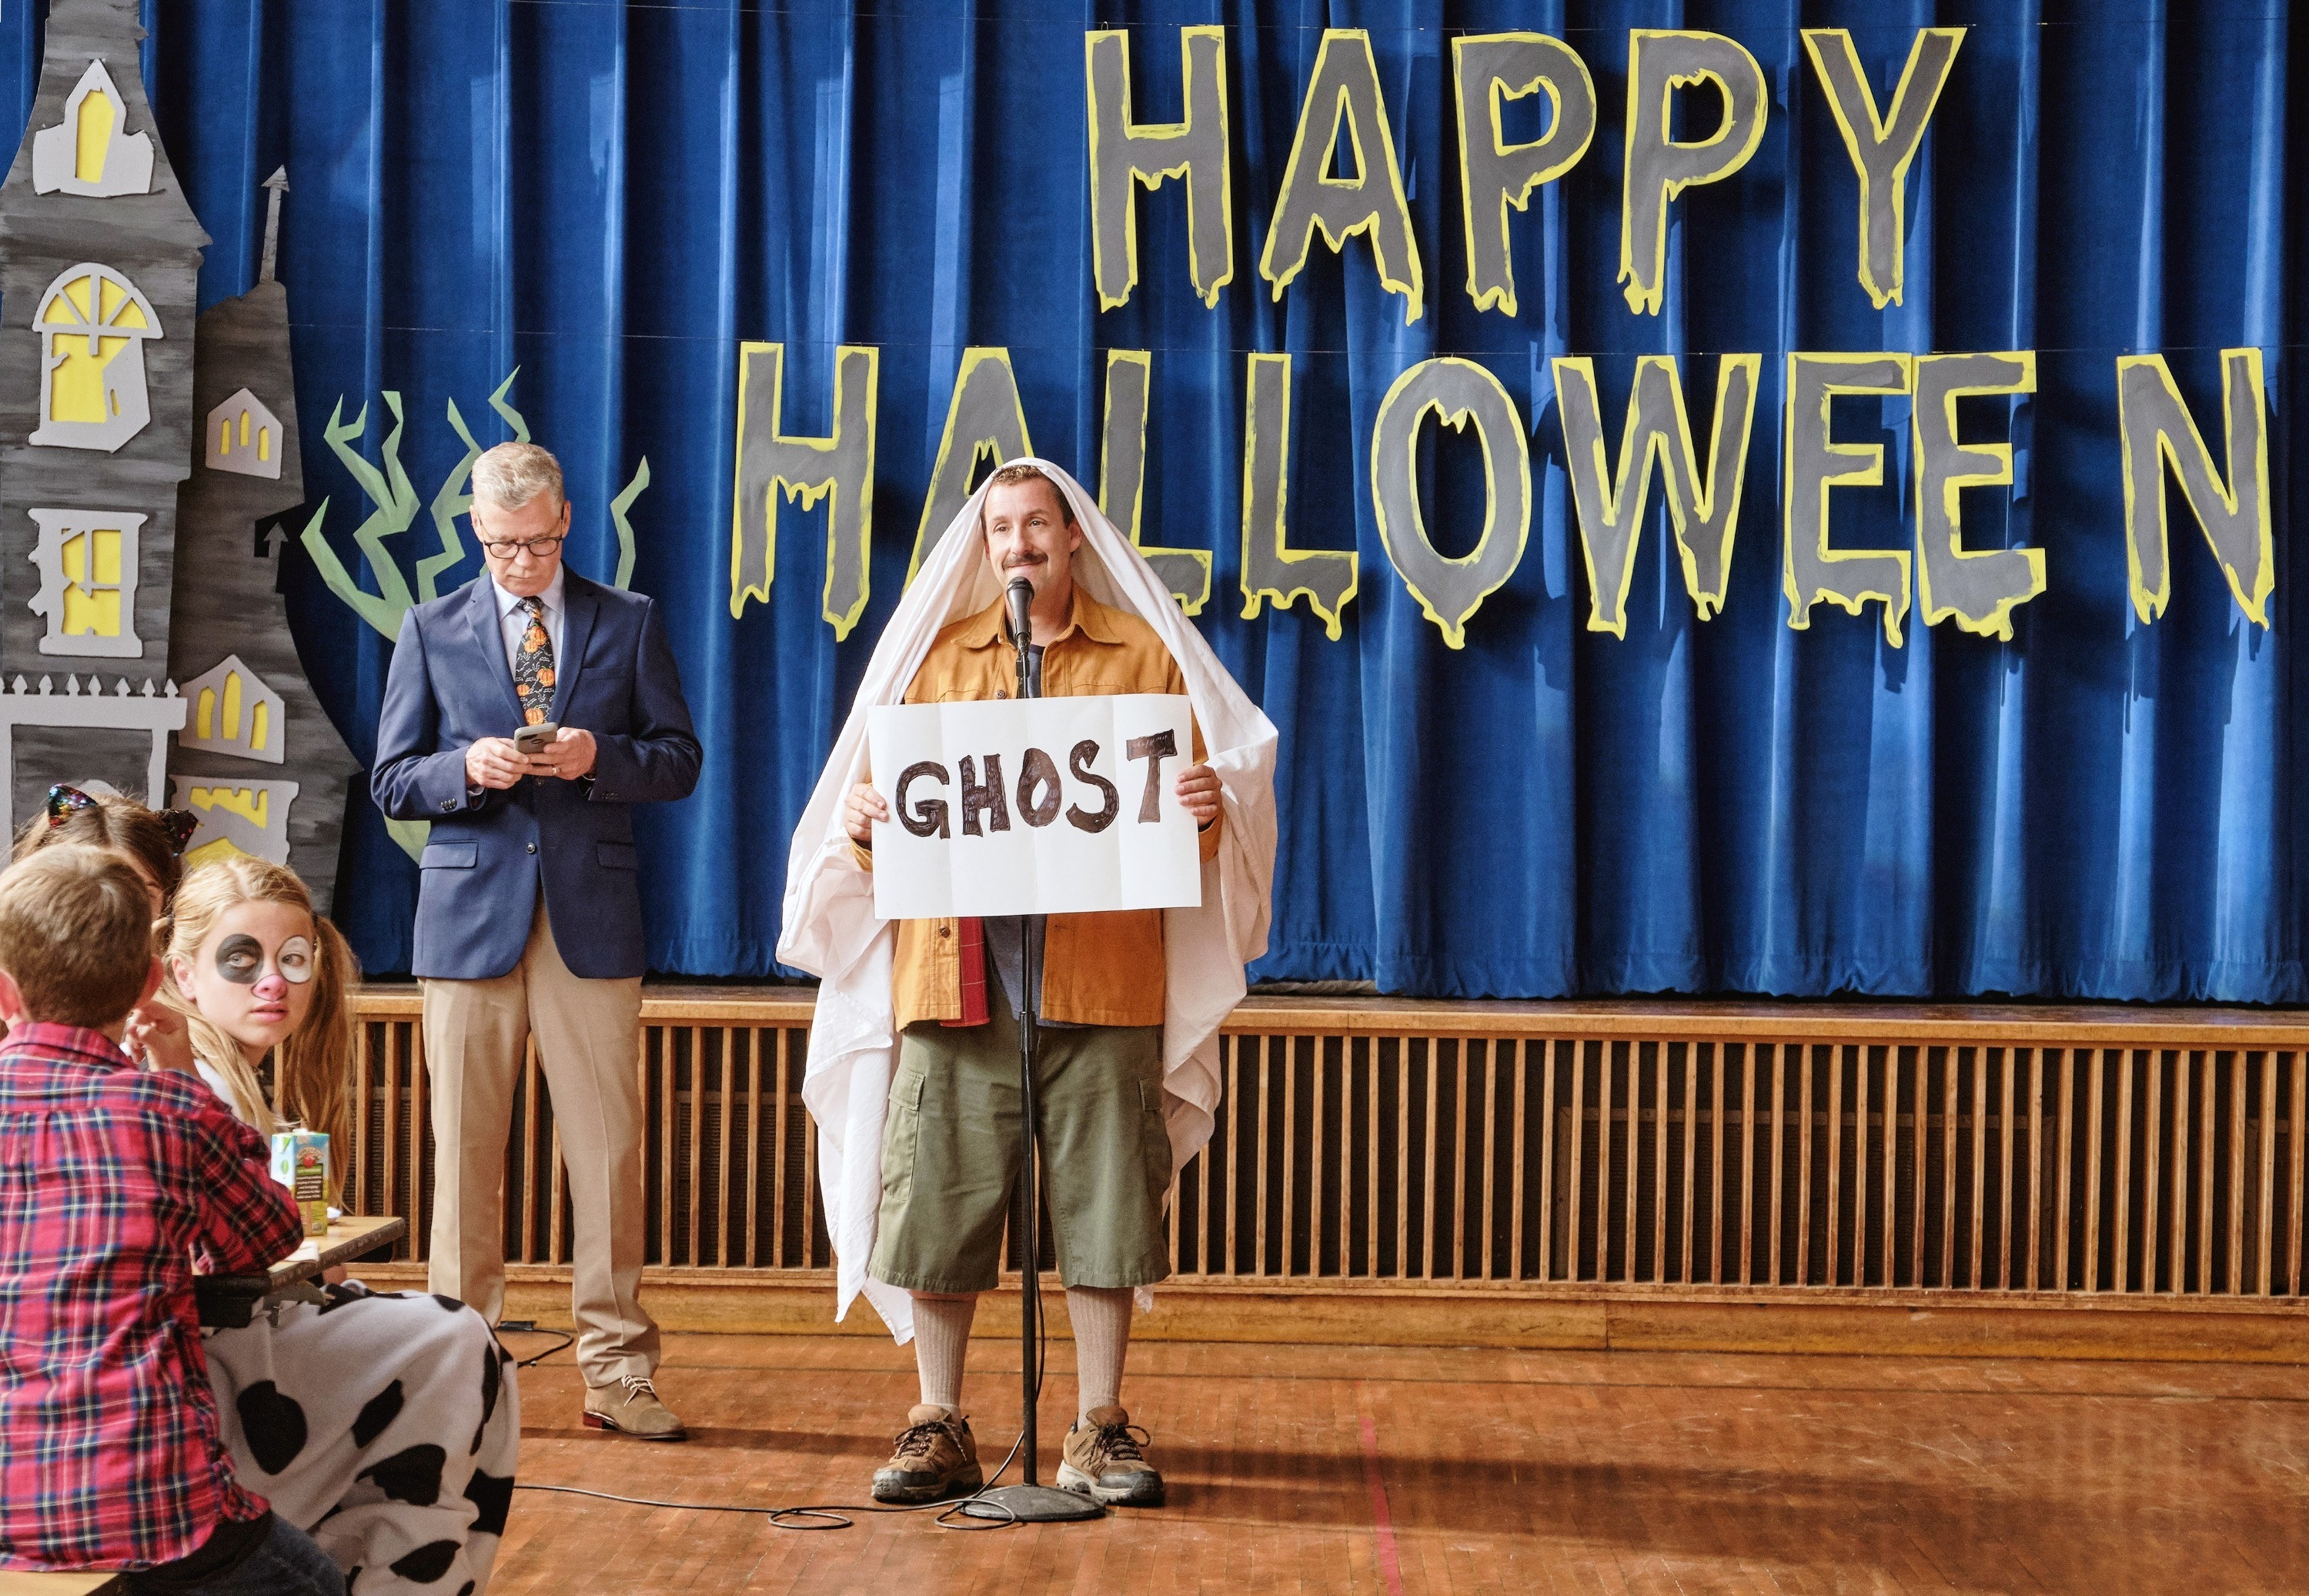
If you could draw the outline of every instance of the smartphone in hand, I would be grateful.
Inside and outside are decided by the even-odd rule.
[[[525,756],[540,755],[555,739],[560,728],[557,722],[546,721],[532,725],[525,725],[517,729],[513,739],[517,752]]]

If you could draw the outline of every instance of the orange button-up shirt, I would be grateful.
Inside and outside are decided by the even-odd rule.
[[[1163,912],[1154,909],[1049,915],[1043,959],[1042,1018],[1067,1023],[1137,1027],[1162,1024],[1165,993]],[[1186,695],[1184,677],[1153,628],[1135,616],[1099,604],[1077,586],[1068,626],[1043,648],[1042,693],[1049,697],[1145,693]],[[1004,604],[999,600],[985,610],[940,631],[904,697],[910,704],[1000,699],[1016,691],[1016,653],[1006,632]],[[962,983],[956,919],[903,919],[898,926],[893,979],[895,1021],[902,1027],[922,1020],[956,1020],[962,1015]],[[1201,858],[1215,857],[1223,816],[1200,833]],[[1193,732],[1193,763],[1206,757],[1198,725]],[[871,868],[871,850],[860,849],[860,861]]]

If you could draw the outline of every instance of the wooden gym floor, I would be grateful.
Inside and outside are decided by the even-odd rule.
[[[668,1511],[518,1492],[492,1589],[504,1593],[852,1591],[892,1593],[1059,1590],[1146,1596],[1178,1591],[1828,1592],[1859,1591],[2304,1592],[2309,1581],[2309,1369],[2295,1367],[1317,1348],[1151,1342],[1135,1345],[1127,1394],[1170,1481],[1171,1505],[1088,1524],[942,1531],[925,1514],[870,1518],[833,1533],[782,1532],[759,1517]],[[581,1386],[566,1352],[523,1374],[523,1481],[745,1505],[861,1500],[915,1392],[909,1350],[861,1338],[669,1336],[661,1391],[694,1428],[688,1445],[647,1445],[578,1428]],[[1014,1436],[1018,1414],[1016,1345],[979,1341],[967,1398],[990,1468]],[[1074,1401],[1070,1343],[1054,1343],[1042,1411],[1046,1481]]]

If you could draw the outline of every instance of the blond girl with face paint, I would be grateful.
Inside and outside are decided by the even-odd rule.
[[[457,1300],[419,1293],[376,1293],[343,1281],[269,1298],[247,1327],[204,1332],[209,1376],[237,1478],[320,1544],[368,1596],[384,1592],[484,1592],[510,1502],[520,1427],[514,1367],[485,1320]],[[341,1193],[351,1114],[347,1090],[354,1037],[347,990],[357,971],[349,949],[333,925],[315,914],[303,882],[282,866],[238,854],[192,870],[175,896],[165,1000],[186,1017],[193,1067],[242,1121],[268,1134],[293,1124],[327,1133]],[[268,1054],[274,1090],[262,1087]]]
[[[246,855],[232,855],[193,870],[177,891],[166,962],[171,985],[163,1000],[186,1015],[195,1069],[240,1119],[268,1135],[294,1124],[330,1135],[333,1164],[341,1191],[350,1133],[347,1093],[353,1047],[353,1024],[346,991],[357,973],[350,949],[333,925],[316,915],[302,880],[286,867]],[[268,1100],[258,1073],[268,1053],[273,1057],[274,1090]]]

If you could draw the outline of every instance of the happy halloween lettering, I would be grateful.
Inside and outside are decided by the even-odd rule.
[[[2015,485],[2011,444],[1959,434],[1957,399],[1988,395],[2022,403],[2037,386],[2034,350],[1919,353],[1792,350],[1782,376],[1781,566],[1788,625],[1803,631],[1820,603],[1879,616],[1888,644],[1900,646],[1910,617],[2009,639],[2015,611],[2047,590],[2045,550],[1965,547],[1961,491]],[[1712,422],[1702,449],[1675,356],[1639,358],[1613,453],[1591,358],[1556,357],[1550,373],[1588,591],[1587,628],[1623,637],[1647,504],[1656,474],[1691,602],[1701,620],[1723,609],[1763,367],[1754,353],[1717,357]],[[1369,444],[1371,503],[1389,563],[1449,645],[1521,562],[1531,525],[1533,424],[1485,366],[1445,354],[1415,362],[1397,377],[1376,413]],[[2172,596],[2166,493],[2169,473],[2244,616],[2267,628],[2276,567],[2262,351],[2222,349],[2219,436],[2212,444],[2161,353],[2125,354],[2114,366],[2130,598],[2143,624],[2160,617]],[[1180,120],[1155,123],[1134,97],[1128,32],[1094,29],[1085,35],[1092,283],[1102,310],[1123,306],[1141,287],[1137,193],[1181,181],[1191,290],[1213,310],[1236,276],[1226,29],[1181,28]],[[836,349],[830,435],[783,432],[783,345],[740,345],[730,608],[768,599],[782,505],[828,504],[824,619],[845,637],[869,599],[878,350],[857,344]],[[1342,254],[1358,236],[1379,285],[1416,324],[1430,293],[1370,34],[1330,28],[1317,49],[1256,270],[1278,301],[1302,274],[1317,243]],[[1603,129],[1595,79],[1575,48],[1541,32],[1454,37],[1451,61],[1466,294],[1476,310],[1517,315],[1513,230],[1535,194],[1576,168]],[[1629,35],[1618,280],[1630,315],[1661,315],[1672,209],[1690,188],[1733,180],[1761,144],[1772,100],[1763,67],[1736,39],[1705,30],[1633,29]],[[1802,30],[1813,80],[1858,179],[1856,287],[1880,310],[1904,298],[1907,177],[1959,57],[1966,29],[1920,28],[1889,101],[1880,99],[1848,30]],[[1239,582],[1244,618],[1305,599],[1334,640],[1360,582],[1356,551],[1292,545],[1286,514],[1293,356],[1246,354]],[[1033,452],[1007,349],[964,351],[916,533],[908,581],[965,500],[975,465]],[[1884,446],[1836,437],[1831,410],[1843,395],[1908,403],[1914,546],[1860,549],[1831,535],[1838,489],[1884,483]],[[1109,351],[1102,434],[1101,510],[1139,543],[1151,350]],[[1475,436],[1490,490],[1472,553],[1445,557],[1423,520],[1415,460],[1429,419]],[[1212,591],[1209,551],[1141,546],[1189,615],[1201,611]],[[1510,142],[1505,108],[1536,94],[1547,106],[1544,136]],[[1679,108],[1700,137],[1675,138]]]

